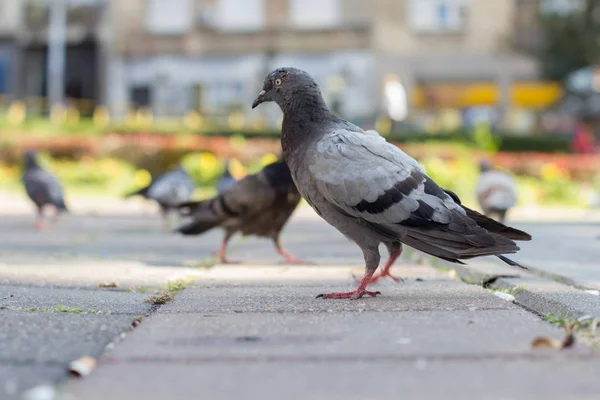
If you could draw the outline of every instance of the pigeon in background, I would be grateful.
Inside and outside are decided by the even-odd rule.
[[[166,230],[171,230],[171,225],[169,219],[169,214],[173,211],[177,210],[177,206],[181,203],[189,201],[193,193],[195,186],[189,174],[180,166],[178,169],[164,173],[151,181],[149,185],[125,196],[127,197],[141,195],[147,199],[156,201],[160,207]]]
[[[219,194],[220,194],[232,188],[235,184],[238,181],[232,176],[229,168],[230,162],[228,159],[225,164],[225,168],[224,172],[219,180],[217,184],[217,189]]]
[[[284,158],[300,193],[319,215],[360,247],[364,255],[366,271],[357,289],[351,292],[322,294],[317,297],[341,299],[358,299],[365,295],[375,296],[381,293],[366,290],[367,286],[383,276],[391,276],[389,269],[401,253],[403,243],[423,252],[448,261],[458,263],[462,260],[480,256],[495,255],[511,265],[519,265],[502,255],[520,250],[513,240],[528,240],[532,238],[527,233],[505,226],[461,205],[457,196],[440,188],[425,172],[418,162],[390,143],[374,131],[366,131],[332,114],[324,101],[317,83],[304,71],[294,68],[278,68],[265,78],[262,90],[252,104],[253,108],[264,102],[275,101],[283,112],[281,140]],[[378,246],[383,242],[391,255],[379,275],[374,276],[380,262]]]
[[[37,207],[38,215],[35,224],[36,229],[42,229],[45,227],[44,218],[44,210],[48,207],[53,207],[55,210],[54,220],[57,221],[61,213],[68,212],[65,202],[61,185],[57,178],[49,172],[41,168],[37,161],[35,152],[30,151],[25,154],[25,170],[22,179],[26,191],[29,197]]]
[[[515,181],[512,176],[504,172],[494,169],[491,163],[487,160],[480,161],[480,176],[476,186],[476,194],[480,207],[485,215],[492,218],[495,217],[499,222],[504,223],[507,211],[511,208],[515,206],[517,198],[517,186]]]
[[[221,247],[217,254],[220,263],[230,263],[226,256],[226,249],[228,241],[237,231],[245,235],[254,235],[272,239],[278,252],[290,263],[302,263],[283,248],[280,239],[280,233],[297,206],[301,198],[291,177],[289,169],[283,161],[277,161],[266,166],[257,174],[249,175],[239,181],[230,189],[213,198],[204,201],[183,203],[179,207],[182,214],[190,216],[191,220],[175,230],[185,235],[198,235],[217,227],[224,227],[225,233]]]

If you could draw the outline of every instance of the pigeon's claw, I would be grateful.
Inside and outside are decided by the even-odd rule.
[[[378,291],[374,292],[359,288],[357,290],[350,292],[333,293],[323,294],[318,295],[317,298],[332,299],[349,299],[354,300],[359,299],[365,295],[368,295],[372,297],[375,297],[382,294]]]

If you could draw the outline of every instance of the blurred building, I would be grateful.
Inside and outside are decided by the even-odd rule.
[[[252,118],[264,113],[277,119],[275,109],[266,107],[251,113],[248,106],[259,90],[266,73],[277,66],[295,66],[308,70],[319,82],[332,109],[360,123],[368,123],[386,112],[384,82],[392,75],[399,93],[406,93],[408,118],[426,124],[435,115],[448,124],[476,122],[481,119],[531,121],[522,111],[539,110],[560,96],[560,85],[538,83],[538,66],[532,54],[541,44],[536,15],[542,3],[566,0],[157,0],[65,0],[69,4],[67,20],[67,65],[65,88],[67,97],[84,99],[109,106],[113,115],[123,115],[132,108],[149,108],[158,116],[181,116],[192,109],[211,116],[240,110]],[[0,23],[0,91],[6,91],[2,78],[8,56],[17,43],[18,67],[11,70],[12,91],[20,96],[46,96],[45,69],[48,35],[48,0],[3,0],[0,6],[11,10],[0,10],[0,17],[11,21],[12,27]]]
[[[11,23],[6,25],[0,20],[0,29],[10,27],[12,38],[11,48],[12,68],[8,74],[11,85],[11,92],[13,96],[27,99],[30,111],[45,110],[45,99],[47,95],[47,72],[49,29],[49,0],[2,0],[0,4],[0,17]],[[96,104],[103,102],[103,92],[105,85],[103,78],[103,51],[108,44],[102,38],[106,2],[102,0],[64,0],[66,5],[65,47],[66,51],[64,75],[64,93],[66,98],[76,100],[78,108],[84,112],[90,113]],[[2,86],[2,47],[0,47],[0,93]]]
[[[530,83],[538,78],[538,68],[533,56],[526,54],[540,44],[536,28],[538,0],[167,0],[109,0],[114,36],[112,59],[109,74],[108,100],[115,110],[126,108],[129,102],[150,107],[160,115],[178,115],[192,108],[208,113],[238,108],[246,110],[267,71],[277,66],[291,65],[306,69],[317,78],[331,103],[342,113],[356,119],[369,118],[381,112],[383,76],[394,73],[408,90],[410,110],[444,107],[494,107],[502,112],[513,106],[515,98],[526,106],[538,107],[547,102],[556,93],[557,87],[533,87]],[[525,87],[515,87],[517,82],[529,82]]]
[[[13,1],[0,1],[0,96],[12,97],[17,89],[11,80],[18,68],[18,33],[20,28],[21,12],[21,8],[18,0]]]

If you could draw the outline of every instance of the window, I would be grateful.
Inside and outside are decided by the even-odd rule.
[[[263,27],[265,18],[265,0],[219,0],[216,12],[216,22],[220,29],[227,30],[237,30],[242,31],[253,30],[257,30]]]
[[[421,32],[438,32],[459,31],[464,28],[466,21],[466,11],[468,0],[410,0],[408,12],[409,25],[414,31]]]
[[[151,32],[159,34],[181,34],[186,32],[191,28],[193,21],[193,5],[192,0],[146,0],[146,23],[147,29]]]
[[[334,27],[340,24],[341,17],[340,6],[340,0],[290,0],[289,5],[289,18],[292,24],[297,28],[312,29],[329,28]]]

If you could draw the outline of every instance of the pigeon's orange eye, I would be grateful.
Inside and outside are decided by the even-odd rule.
[[[282,80],[280,78],[276,78],[274,82],[275,86],[281,86],[282,84]]]

